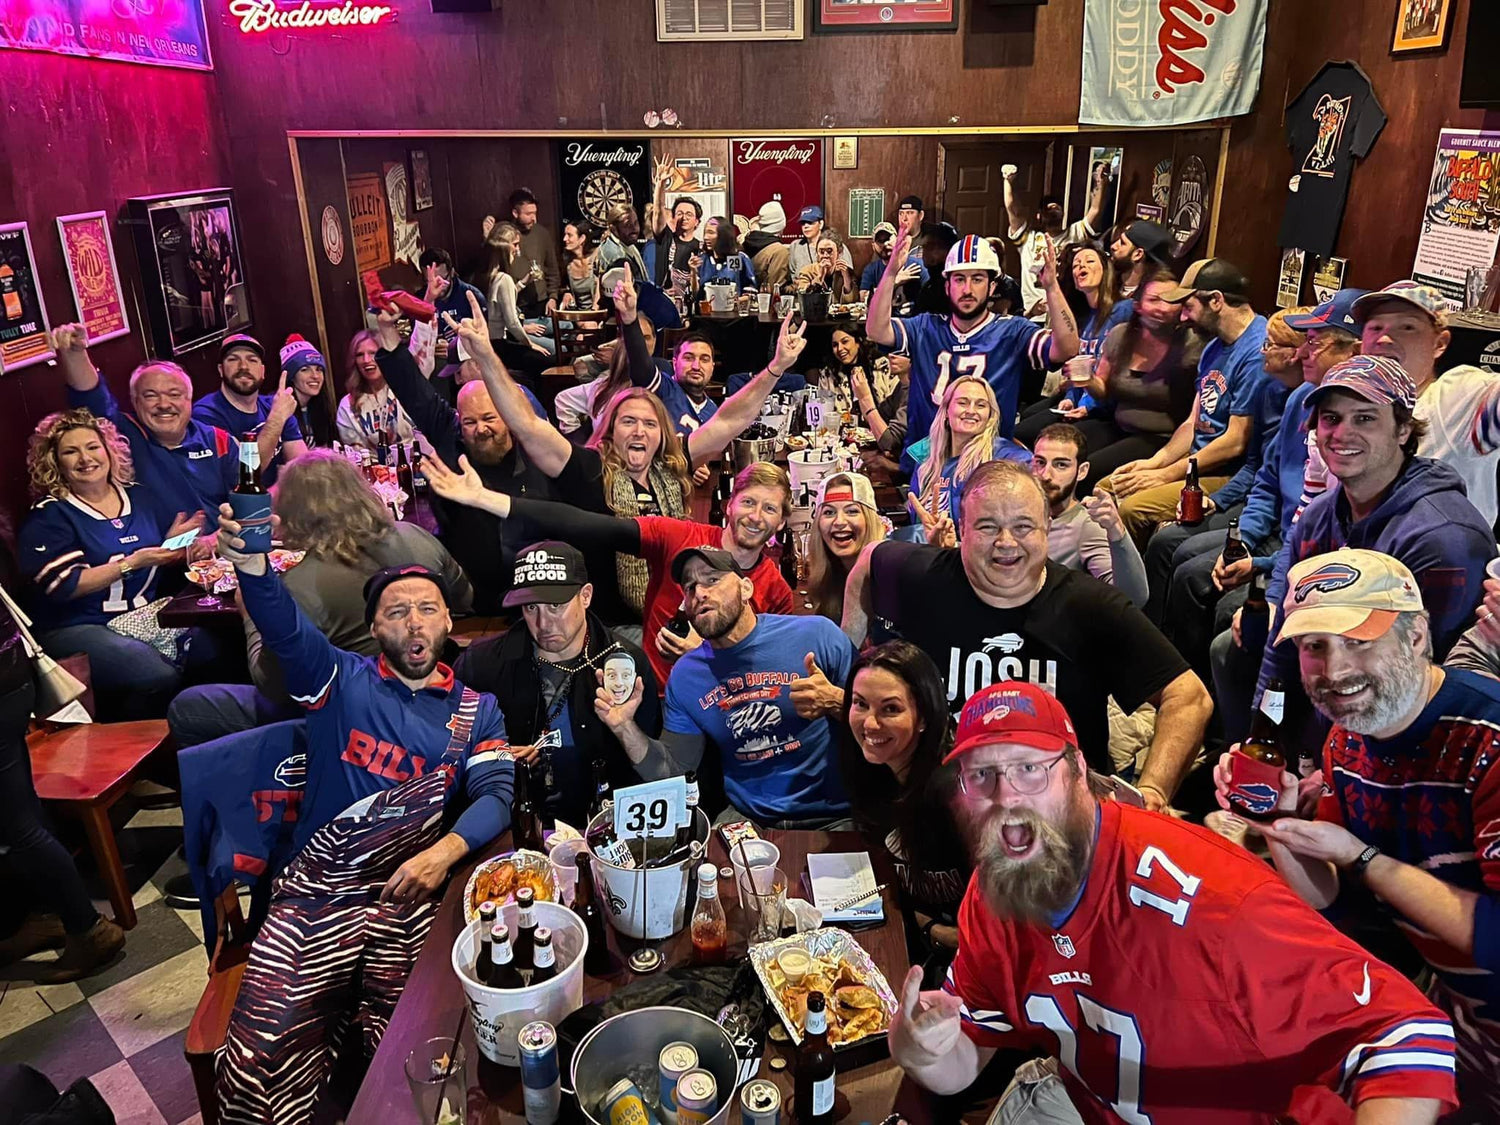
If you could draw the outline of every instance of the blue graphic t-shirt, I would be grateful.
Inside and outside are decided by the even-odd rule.
[[[790,683],[806,675],[805,656],[811,651],[831,683],[845,684],[855,656],[854,647],[836,624],[824,617],[760,614],[753,632],[736,645],[718,650],[706,643],[679,659],[667,682],[664,729],[679,734],[704,736],[719,749],[726,794],[734,806],[757,820],[771,821],[832,815],[847,811],[849,806],[838,774],[831,722],[827,719],[806,720],[798,716],[791,701]]]
[[[1227,345],[1216,337],[1204,348],[1199,364],[1198,389],[1198,411],[1192,450],[1194,454],[1227,431],[1230,416],[1253,416],[1260,404],[1262,383],[1269,378],[1264,371],[1262,350],[1266,336],[1267,322],[1265,317],[1257,316],[1233,344]]]

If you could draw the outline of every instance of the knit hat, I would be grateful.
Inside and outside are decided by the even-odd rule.
[[[280,351],[281,369],[286,372],[289,378],[295,375],[303,366],[319,366],[328,369],[324,358],[312,344],[299,334],[293,333],[287,339]]]
[[[782,205],[779,201],[772,200],[762,205],[758,210],[755,227],[763,232],[780,235],[787,225],[786,213]]]

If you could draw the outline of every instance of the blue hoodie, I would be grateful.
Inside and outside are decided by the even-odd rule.
[[[1399,560],[1414,574],[1430,617],[1434,657],[1441,661],[1472,619],[1472,613],[1481,598],[1486,564],[1497,555],[1496,536],[1467,497],[1461,476],[1446,464],[1419,456],[1410,459],[1377,509],[1358,522],[1351,522],[1349,507],[1337,482],[1306,506],[1278,557],[1266,597],[1274,612],[1256,695],[1257,700],[1271,676],[1280,677],[1289,692],[1302,692],[1296,644],[1273,644],[1281,628],[1287,572],[1294,563],[1344,546],[1381,552]]]
[[[1306,425],[1311,411],[1306,401],[1317,384],[1302,383],[1287,396],[1274,442],[1268,445],[1248,498],[1238,520],[1244,543],[1252,550],[1256,569],[1271,573],[1277,556],[1257,553],[1275,535],[1282,542],[1286,541],[1302,494],[1304,472],[1307,458]]]

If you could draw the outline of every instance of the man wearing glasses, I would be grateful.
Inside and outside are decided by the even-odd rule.
[[[1336,1093],[1354,1107],[1358,1125],[1430,1123],[1455,1104],[1453,1026],[1406,979],[1347,939],[1310,909],[1267,866],[1203,828],[1095,797],[1068,714],[1054,697],[1034,685],[1002,681],[974,695],[964,707],[948,762],[957,764],[956,816],[969,838],[976,869],[959,914],[960,950],[942,990],[921,993],[921,967],[908,974],[890,1031],[890,1055],[916,1082],[941,1095],[966,1090],[1000,1048],[1043,1052],[1047,1057],[1022,1064],[991,1122],[1183,1124],[1266,1120],[1293,1107],[1303,1112]]]

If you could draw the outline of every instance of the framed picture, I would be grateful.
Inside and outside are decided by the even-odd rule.
[[[1344,287],[1344,280],[1347,271],[1348,259],[1340,257],[1328,257],[1320,261],[1313,275],[1312,282],[1315,297],[1318,305],[1331,300],[1334,294]]]
[[[128,202],[153,343],[158,354],[173,357],[216,342],[227,334],[246,329],[253,320],[232,188],[189,193],[130,198]]]
[[[113,248],[109,219],[104,210],[58,217],[56,221],[76,307],[90,344],[128,334],[129,322],[124,294]]]
[[[841,170],[852,170],[858,168],[858,136],[842,136],[834,138],[834,145],[833,168]]]
[[[886,29],[908,32],[929,30],[938,31],[957,30],[958,0],[811,0],[817,16],[815,26],[819,32],[874,31]]]
[[[0,371],[10,371],[52,358],[55,354],[49,340],[50,328],[37,273],[28,227],[25,221],[0,225]]]
[[[414,209],[418,211],[431,208],[434,204],[429,153],[425,150],[410,150],[411,184]]]
[[[1284,248],[1282,254],[1277,286],[1276,305],[1279,309],[1300,306],[1306,262],[1306,251],[1296,248]]]
[[[1438,51],[1446,48],[1452,21],[1453,0],[1398,0],[1391,53],[1395,55],[1426,51]]]

